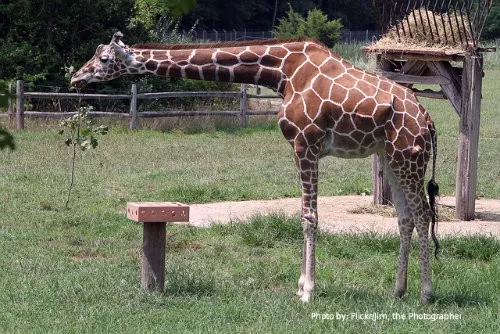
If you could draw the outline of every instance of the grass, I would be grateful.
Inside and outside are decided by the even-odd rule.
[[[485,237],[444,239],[442,260],[431,262],[435,293],[433,302],[425,306],[418,302],[419,277],[416,256],[411,257],[409,272],[409,291],[402,300],[391,298],[396,263],[397,237],[391,236],[318,234],[316,299],[310,305],[302,305],[294,295],[300,264],[301,234],[297,218],[278,214],[269,216],[257,216],[245,223],[213,226],[206,229],[183,226],[168,226],[167,277],[165,294],[139,291],[139,249],[141,242],[140,227],[124,219],[122,215],[79,226],[67,226],[62,219],[35,231],[12,226],[2,228],[0,235],[0,263],[4,269],[0,283],[0,300],[3,310],[0,314],[0,332],[47,332],[128,333],[163,331],[174,333],[226,333],[231,332],[264,333],[341,331],[346,333],[373,330],[389,333],[406,332],[497,332],[500,328],[497,310],[500,304],[498,276],[500,272],[500,241]],[[460,320],[402,320],[391,317],[413,314],[452,314],[461,316]],[[364,320],[352,318],[353,313],[359,315],[376,313],[388,315],[388,319]],[[338,313],[351,317],[345,321],[322,319]],[[413,246],[412,255],[418,252]]]
[[[44,333],[48,332],[129,333],[161,331],[174,333],[239,332],[364,332],[368,330],[387,333],[412,332],[464,332],[493,333],[499,331],[500,247],[498,240],[484,237],[442,239],[442,260],[431,262],[435,294],[433,302],[425,307],[419,303],[419,273],[415,245],[410,260],[408,293],[401,301],[391,298],[395,274],[398,239],[392,236],[319,234],[317,253],[317,298],[310,305],[302,305],[294,295],[300,267],[301,233],[298,218],[279,215],[256,217],[244,224],[218,225],[205,229],[176,226],[168,227],[167,280],[165,294],[140,292],[139,273],[141,226],[124,219],[124,208],[127,201],[163,200],[193,202],[273,198],[299,196],[298,181],[291,150],[275,126],[263,124],[240,130],[230,126],[207,132],[177,130],[166,133],[147,130],[130,132],[119,126],[113,127],[110,134],[101,138],[99,148],[79,157],[74,194],[69,210],[63,209],[69,177],[69,156],[60,136],[52,129],[15,133],[17,151],[0,153],[0,333]],[[484,81],[477,195],[500,199],[500,167],[498,157],[500,116],[496,101],[500,87],[500,70],[487,70]],[[437,124],[439,152],[437,177],[442,193],[450,195],[454,192],[458,119],[448,102],[422,99]],[[348,160],[325,158],[320,163],[320,195],[371,193],[370,159]],[[460,320],[393,320],[391,316],[412,314],[459,314]],[[368,320],[352,319],[351,314],[374,313],[387,314],[389,319]],[[351,317],[345,321],[324,319],[338,314]]]

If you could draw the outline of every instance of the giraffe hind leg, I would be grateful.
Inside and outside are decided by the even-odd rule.
[[[390,167],[387,158],[383,154],[379,154],[379,157],[382,162],[385,175],[388,179],[392,194],[392,198],[396,209],[398,220],[398,226],[400,234],[400,244],[398,258],[398,262],[395,287],[394,292],[394,296],[398,298],[402,297],[405,293],[407,288],[407,272],[409,253],[414,225],[409,216],[409,208],[404,191],[396,177],[395,173]]]
[[[398,269],[396,277],[395,297],[401,297],[405,293],[407,282],[407,269],[409,252],[413,230],[416,229],[418,235],[419,253],[421,276],[421,298],[424,303],[429,302],[431,290],[429,251],[429,222],[431,218],[431,211],[425,194],[423,178],[423,174],[416,170],[409,168],[392,168],[390,163],[385,162],[385,167],[386,175],[388,175],[396,207],[401,240],[398,261]]]

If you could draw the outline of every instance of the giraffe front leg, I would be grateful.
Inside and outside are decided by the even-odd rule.
[[[304,238],[302,252],[302,257],[301,274],[298,283],[298,289],[297,296],[302,297],[304,293],[304,285],[306,277],[306,269],[307,249],[307,244],[305,236]]]
[[[305,261],[303,258],[303,263],[305,262],[305,274],[303,280],[301,275],[302,282],[299,278],[299,288],[302,283],[302,295],[300,299],[304,302],[308,302],[312,299],[314,290],[315,282],[315,244],[317,224],[317,215],[312,213],[308,214],[303,214],[302,221],[302,225],[304,233],[305,255]]]
[[[317,179],[318,169],[317,158],[310,148],[305,148],[304,146],[296,145],[295,150],[296,159],[300,177],[302,196],[302,201],[301,222],[303,230],[304,238],[302,258],[301,274],[298,284],[299,289],[297,294],[303,302],[307,302],[312,299],[315,282],[315,246],[317,223],[318,223],[317,214]]]

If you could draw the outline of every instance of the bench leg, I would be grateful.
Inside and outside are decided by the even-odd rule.
[[[164,287],[166,240],[166,223],[158,223],[144,223],[143,234],[143,241],[141,265],[141,288],[144,290],[155,290],[163,292]]]

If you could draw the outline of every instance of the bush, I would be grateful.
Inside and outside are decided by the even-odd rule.
[[[340,19],[330,20],[329,22],[327,15],[318,9],[309,10],[306,19],[290,7],[286,17],[280,19],[275,31],[275,36],[282,38],[288,38],[298,36],[302,36],[314,38],[331,48],[340,38],[340,33],[343,26]]]

